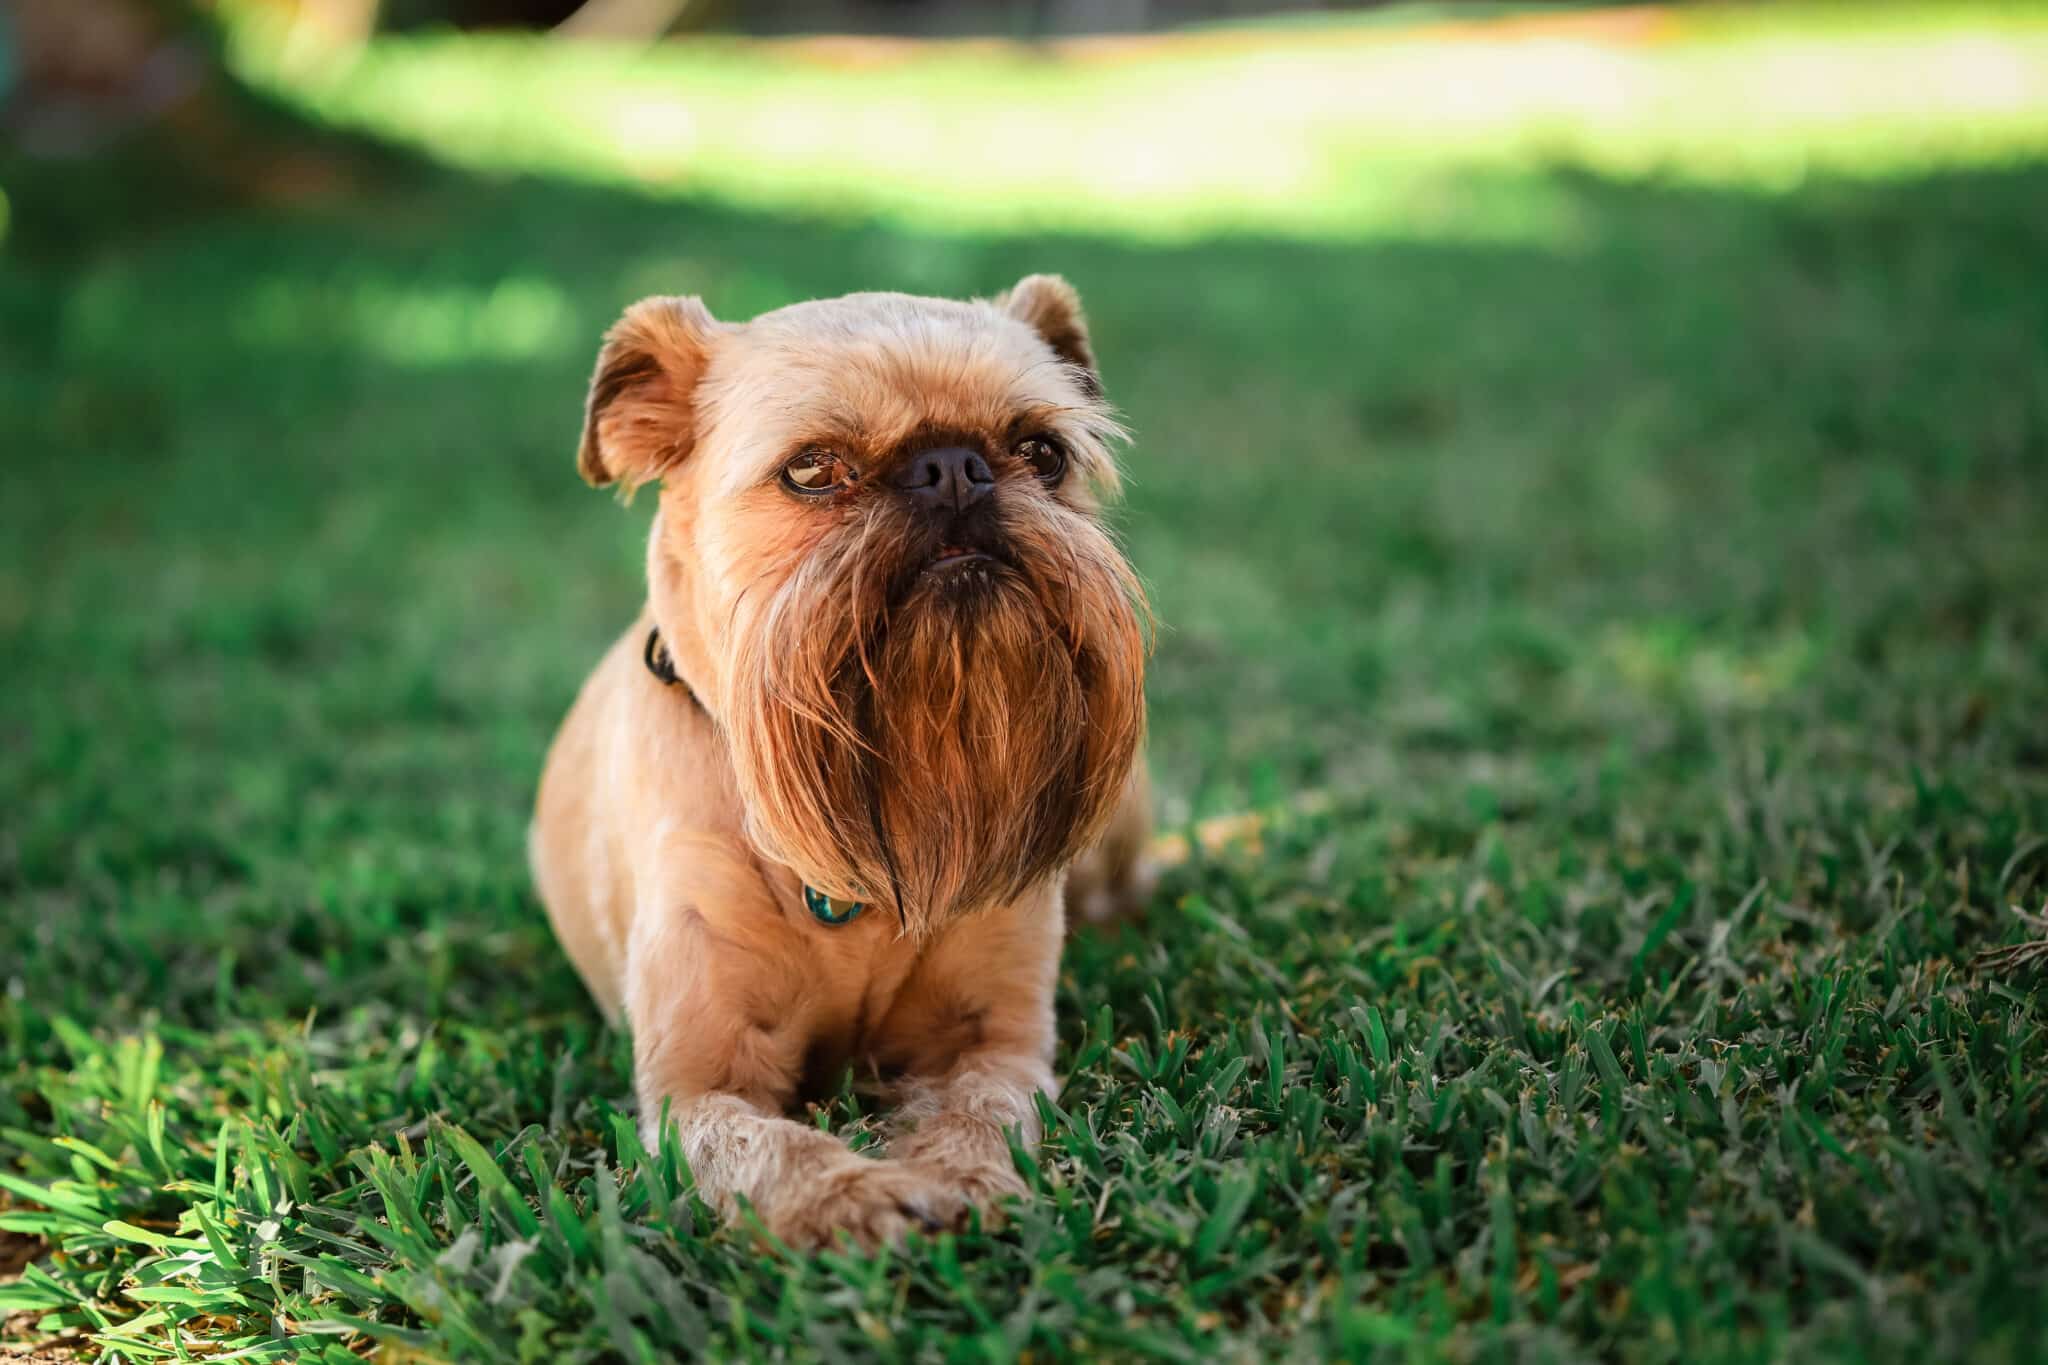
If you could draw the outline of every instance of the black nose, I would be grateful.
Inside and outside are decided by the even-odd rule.
[[[982,456],[972,449],[957,446],[928,450],[915,455],[891,482],[896,487],[924,506],[960,512],[987,496],[995,486],[994,476]]]

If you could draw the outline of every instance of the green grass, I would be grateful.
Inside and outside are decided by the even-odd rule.
[[[254,1356],[504,1359],[1031,1358],[2021,1362],[2048,1357],[2048,1020],[2040,968],[1978,966],[2048,894],[2048,164],[1807,182],[1791,193],[1604,176],[1531,159],[1512,171],[1580,225],[1570,242],[1450,233],[1136,244],[1122,236],[950,233],[547,181],[403,168],[334,200],[262,209],[161,196],[144,161],[64,171],[0,161],[12,208],[0,279],[0,1223],[39,1258],[0,1298],[22,1340],[66,1328],[105,1359]],[[1109,387],[1138,433],[1124,530],[1165,623],[1152,678],[1153,753],[1168,822],[1329,792],[1333,805],[1170,874],[1144,924],[1074,944],[1061,988],[1063,1092],[1014,1225],[875,1258],[780,1259],[713,1225],[675,1159],[633,1141],[626,1041],[600,1028],[526,884],[522,836],[543,747],[586,668],[637,605],[645,500],[626,513],[574,479],[572,445],[594,339],[626,299],[654,289],[700,290],[726,316],[859,286],[984,293],[1046,267],[1070,274],[1090,304]],[[1478,203],[1495,172],[1455,165],[1440,175]],[[854,1133],[867,1117],[849,1096],[819,1118]]]

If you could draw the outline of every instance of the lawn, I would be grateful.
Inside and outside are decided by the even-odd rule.
[[[1632,170],[1525,137],[1507,160],[1403,146],[1385,162],[1415,215],[1320,200],[1283,221],[1200,180],[1151,218],[1125,202],[1001,223],[1002,179],[976,169],[961,214],[921,224],[917,189],[887,204],[734,187],[567,174],[549,145],[463,167],[379,160],[318,192],[251,201],[165,185],[142,150],[83,168],[0,162],[0,907],[0,1280],[8,1334],[119,1359],[204,1358],[571,1360],[1142,1357],[1193,1360],[2030,1361],[2048,1359],[2048,995],[2027,922],[2048,896],[2048,155],[2030,142],[2045,96],[1990,140],[1967,118],[1899,160],[1830,164],[1786,182],[1782,125],[1753,177],[1680,137]],[[587,667],[637,607],[647,498],[625,510],[576,481],[572,447],[595,338],[627,300],[653,290],[697,292],[728,317],[853,287],[986,294],[1037,268],[1064,271],[1089,303],[1107,385],[1137,434],[1121,528],[1163,621],[1149,692],[1163,822],[1269,810],[1264,831],[1175,867],[1141,923],[1073,943],[1062,983],[1061,1096],[1012,1225],[876,1256],[779,1257],[712,1222],[672,1150],[645,1154],[632,1136],[627,1040],[600,1027],[527,885],[523,834],[544,746]],[[816,1119],[855,1134],[869,1121],[851,1090]],[[346,86],[307,86],[306,108],[346,122]],[[392,46],[359,79],[389,82],[414,49]],[[1030,102],[990,73],[998,113]]]

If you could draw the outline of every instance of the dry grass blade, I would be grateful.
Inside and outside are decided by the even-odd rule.
[[[2037,937],[1978,953],[1972,965],[1979,971],[1989,971],[2010,975],[2048,964],[2048,904],[2044,904],[2042,913],[2030,914],[2016,906],[2009,907],[2021,921],[2035,931]]]

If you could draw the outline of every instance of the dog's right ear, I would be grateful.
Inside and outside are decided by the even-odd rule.
[[[717,335],[723,328],[696,297],[655,296],[634,303],[605,335],[588,395],[577,464],[584,479],[596,487],[619,483],[625,493],[660,477],[681,462],[696,441],[695,392]]]

